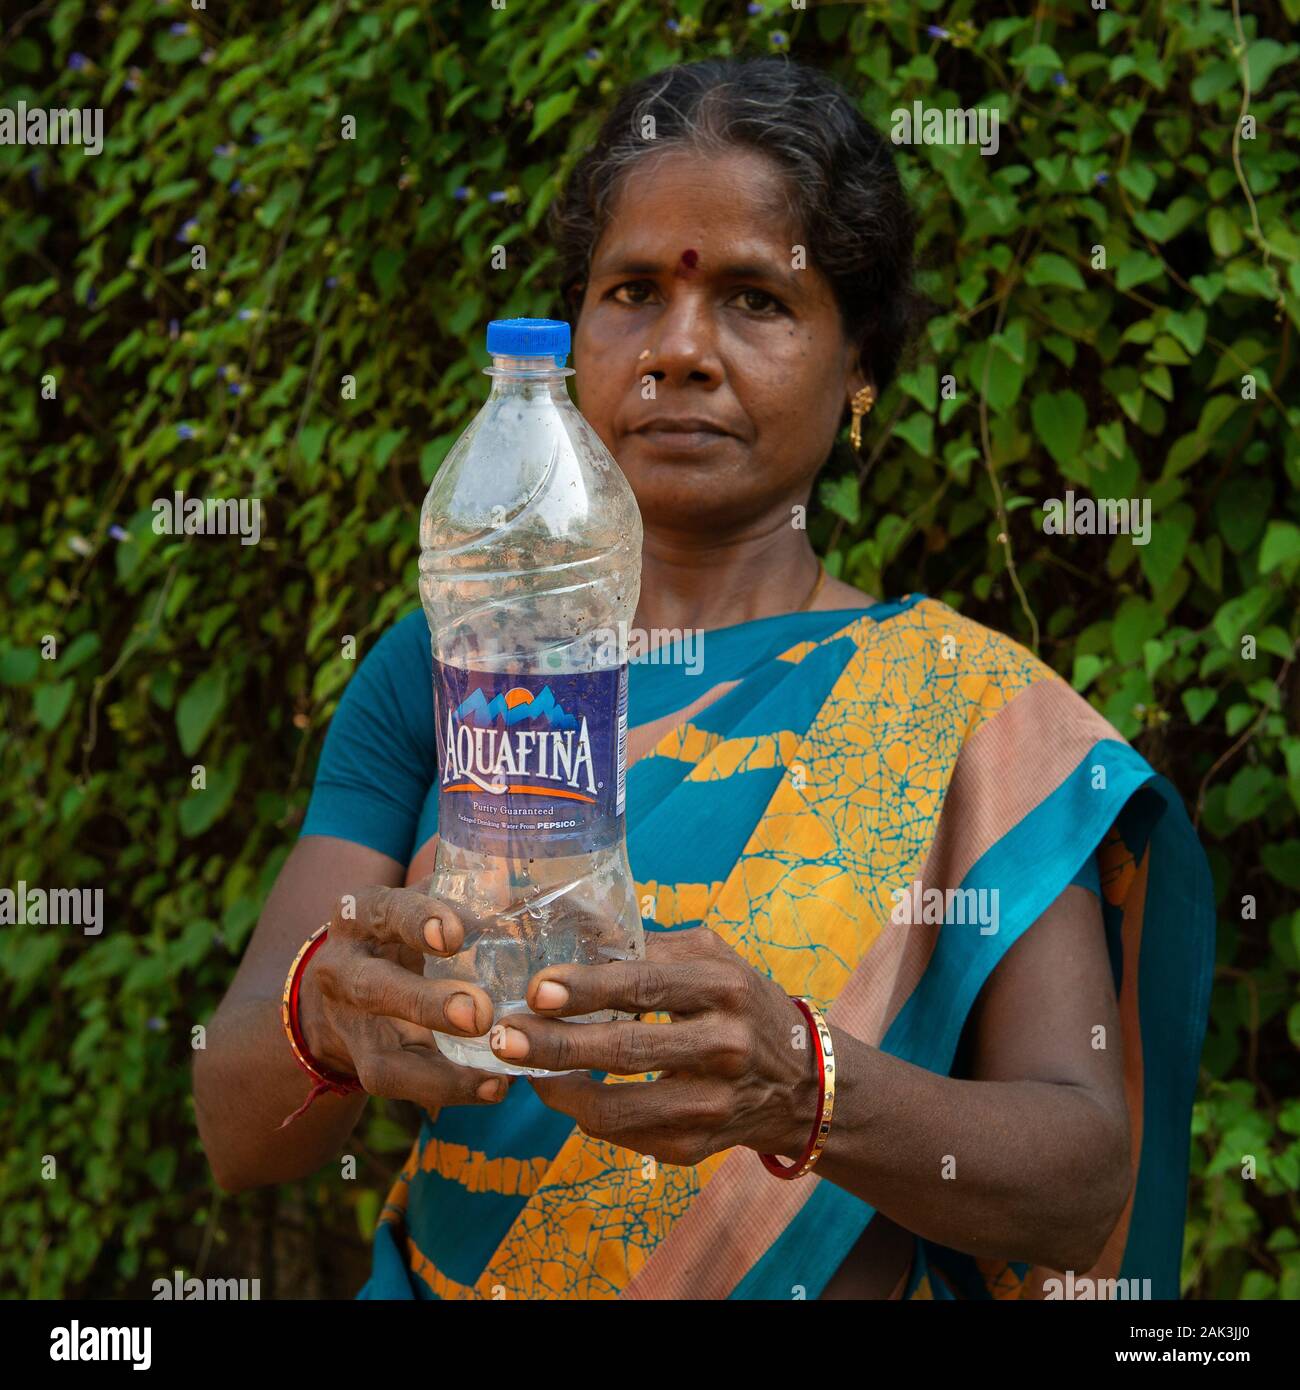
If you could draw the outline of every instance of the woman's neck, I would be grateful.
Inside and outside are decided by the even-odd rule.
[[[682,628],[717,629],[763,617],[796,611],[810,595],[818,577],[818,561],[805,532],[793,529],[787,519],[765,532],[715,539],[677,533],[669,535],[647,528],[643,549],[640,599],[634,625],[642,630]]]

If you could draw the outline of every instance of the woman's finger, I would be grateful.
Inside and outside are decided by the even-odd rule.
[[[556,965],[543,968],[530,980],[525,1000],[534,1013],[555,1018],[575,1017],[607,1009],[630,1013],[665,1012],[687,1015],[726,1004],[732,992],[729,980],[734,968],[722,961],[696,959],[681,962],[643,961],[611,962],[595,965]]]
[[[541,1018],[521,1011],[507,1015],[492,1029],[488,1042],[494,1054],[502,1060],[553,1071],[596,1070],[622,1076],[707,1065],[714,1052],[714,1037],[719,1030],[702,1021],[665,1024],[626,1022],[579,1024]]]
[[[472,1104],[494,1104],[504,1098],[508,1089],[508,1078],[480,1070],[458,1066],[439,1054],[426,1053],[403,1047],[388,1047],[372,1043],[353,1056],[357,1076],[365,1092],[376,1096],[411,1101],[433,1112],[445,1105]]]
[[[420,1027],[457,1036],[480,1036],[492,1026],[493,1006],[489,996],[477,985],[455,980],[430,980],[382,957],[353,954],[338,956],[322,952],[318,962],[313,962],[318,987],[327,1004],[344,1005],[368,1015],[401,1019]]]
[[[459,951],[464,939],[463,925],[457,911],[447,903],[411,889],[386,886],[372,886],[361,889],[355,896],[355,916],[345,916],[342,905],[336,910],[331,928],[345,935],[355,935],[370,941],[403,946],[428,954],[447,956]]]

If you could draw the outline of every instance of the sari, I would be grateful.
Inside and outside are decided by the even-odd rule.
[[[1188,1172],[1189,1124],[1213,969],[1213,900],[1208,866],[1177,793],[1067,683],[1017,643],[922,595],[860,609],[786,614],[704,634],[704,675],[687,672],[678,643],[630,666],[627,845],[647,933],[707,926],[790,994],[810,996],[834,1027],[914,1065],[948,1076],[968,1014],[997,963],[1095,854],[1100,866],[1102,913],[1120,1014],[1133,1181],[1127,1205],[1089,1278],[1150,1281],[1141,1296],[1177,1298]],[[583,1134],[519,1078],[497,1107],[456,1107],[428,1116],[380,1214],[365,1298],[732,1299],[817,1298],[877,1213],[866,1201],[813,1174],[790,1183],[768,1175],[751,1149],[732,1148],[691,1167],[667,1165]],[[912,1268],[894,1295],[920,1299],[1051,1297],[1052,1271],[1003,1260],[982,1260],[914,1238]],[[942,919],[901,925],[891,918],[902,892],[916,885],[945,905]],[[972,926],[967,891],[997,890],[997,930]],[[652,1077],[606,1077],[605,1084],[641,1084]]]

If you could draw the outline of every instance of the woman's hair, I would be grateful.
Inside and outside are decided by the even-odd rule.
[[[808,259],[830,280],[848,337],[859,347],[862,363],[881,390],[890,382],[919,317],[921,301],[913,286],[914,219],[887,141],[861,116],[849,94],[825,74],[783,57],[708,60],[670,67],[626,88],[550,210],[551,233],[561,255],[562,292],[576,319],[594,249],[607,223],[623,178],[638,162],[671,149],[714,155],[739,147],[760,151],[784,169],[787,211],[806,240]]]

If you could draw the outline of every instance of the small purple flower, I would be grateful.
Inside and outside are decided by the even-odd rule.
[[[215,49],[209,47],[202,51],[200,55],[200,60],[203,64],[208,65],[215,59],[216,53]]]
[[[472,190],[467,186],[458,186],[454,191],[453,195],[457,201],[467,201],[470,196]]]
[[[670,32],[674,33],[678,32],[679,24],[675,18],[670,18],[666,23],[666,27]]]
[[[124,85],[128,91],[135,92],[139,90],[139,82],[133,75],[125,81]]]
[[[164,1025],[163,1020],[159,1017],[156,1016],[148,1018],[146,1026],[152,1031],[158,1032],[163,1030]]]
[[[169,320],[168,329],[169,335],[173,340],[177,338],[179,334],[179,322],[175,317]]]
[[[230,143],[224,143],[217,146],[214,151],[214,154],[219,157],[227,157],[232,156],[237,148],[236,144]]]
[[[748,15],[755,16],[763,13],[763,7],[760,3],[755,3],[754,0],[750,0],[746,7]]]
[[[182,423],[177,426],[177,431],[178,437],[182,440],[189,440],[195,438],[195,432],[192,426],[186,423]]]
[[[265,137],[259,133],[255,133],[251,138],[251,143],[256,146],[261,145],[264,141]]]
[[[44,184],[42,171],[39,166],[33,165],[29,170],[29,180],[33,188],[38,192],[43,191]]]
[[[232,382],[228,384],[228,393],[235,396],[241,395],[243,389],[241,384],[236,382]]]
[[[1053,76],[1053,82],[1059,87],[1064,87],[1067,82],[1067,78],[1063,72],[1056,72]]]
[[[229,186],[229,191],[233,194],[238,195],[243,189],[243,182],[239,179],[234,179]]]
[[[940,26],[934,25],[927,25],[927,32],[930,37],[941,40],[947,40],[950,36],[950,31]]]
[[[1105,184],[1109,178],[1109,174],[1103,171],[1095,175],[1095,183],[1100,186]]]
[[[488,193],[488,201],[491,203],[499,204],[504,202],[506,196],[504,191],[500,190],[495,190]]]
[[[325,284],[327,289],[333,289],[337,287],[338,283],[338,277],[331,275],[326,278]]]
[[[247,321],[253,319],[253,311],[247,308],[243,308],[238,311],[238,318],[242,321]]]
[[[228,374],[228,367],[225,365],[220,365],[217,370],[217,374],[218,378],[224,380]]]
[[[773,46],[779,48],[784,48],[789,42],[788,34],[784,31],[780,30],[773,30],[770,35],[770,41]]]
[[[119,525],[115,524],[110,526],[108,534],[113,539],[120,542],[129,540],[129,534]]]
[[[601,55],[599,50],[595,48],[591,48],[586,51],[586,57],[588,61],[593,63],[599,61]]]
[[[178,21],[171,24],[170,29],[170,33],[175,36],[182,36],[189,33],[189,25],[185,22]]]
[[[79,52],[75,52],[70,55],[68,62],[68,67],[74,71],[81,71],[90,66],[90,59],[83,53]]]
[[[86,300],[87,306],[93,308],[97,300],[97,293],[94,287],[90,286],[87,291]]]

